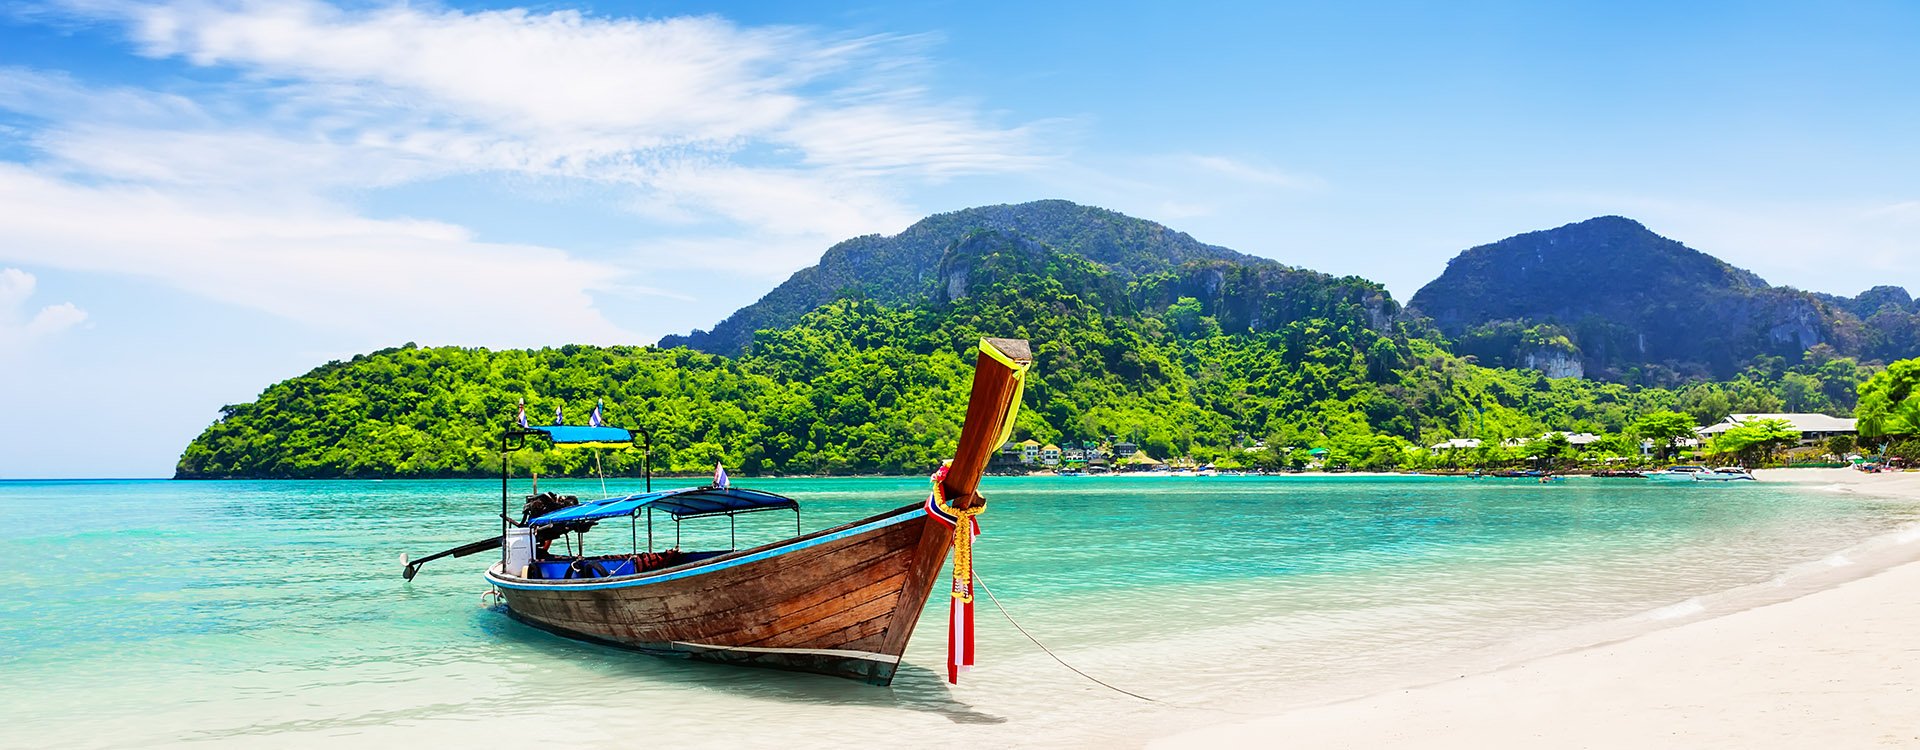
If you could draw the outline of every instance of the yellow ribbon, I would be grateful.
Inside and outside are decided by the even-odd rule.
[[[966,509],[957,509],[947,503],[942,486],[943,475],[937,473],[933,480],[933,502],[942,511],[955,517],[954,532],[952,543],[954,553],[952,597],[963,602],[971,602],[973,598],[971,587],[971,547],[973,536],[974,517],[984,512],[985,508],[984,498],[980,498],[978,504]]]
[[[1031,367],[1031,363],[1022,364],[1015,361],[989,343],[986,339],[981,339],[979,346],[980,351],[1010,369],[1016,386],[1001,423],[1001,434],[993,443],[996,449],[1007,442],[1013,432],[1015,419],[1023,398],[1025,376]]]

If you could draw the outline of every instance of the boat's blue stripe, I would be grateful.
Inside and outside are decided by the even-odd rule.
[[[528,584],[509,582],[493,576],[490,570],[484,575],[493,585],[519,590],[560,590],[577,591],[630,587],[664,582],[713,572],[727,568],[742,565],[801,550],[923,517],[926,512],[923,507],[905,513],[811,539],[792,545],[779,547],[744,556],[661,575],[630,580],[593,583],[540,583]]]

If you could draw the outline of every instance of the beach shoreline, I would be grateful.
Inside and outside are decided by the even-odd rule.
[[[1187,731],[1152,741],[1149,747],[1271,747],[1282,738],[1289,747],[1599,747],[1780,748],[1920,745],[1920,646],[1911,633],[1920,616],[1920,531],[1903,535],[1891,563],[1827,577],[1824,586],[1616,640],[1524,660],[1456,678]],[[1920,474],[1871,475],[1845,469],[1795,469],[1758,472],[1761,481],[1794,483],[1827,491],[1920,501]]]

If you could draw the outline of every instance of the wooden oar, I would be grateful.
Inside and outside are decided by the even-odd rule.
[[[492,538],[478,541],[450,549],[413,561],[403,554],[402,558],[403,566],[403,578],[410,581],[416,575],[418,568],[427,562],[445,557],[462,557],[491,549],[498,549],[504,539],[501,535]]]

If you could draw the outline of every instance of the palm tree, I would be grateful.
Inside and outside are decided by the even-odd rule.
[[[1859,434],[1863,437],[1907,436],[1920,434],[1920,394],[1915,394],[1904,400],[1893,404],[1872,403],[1885,400],[1870,397],[1861,404],[1858,428]]]

